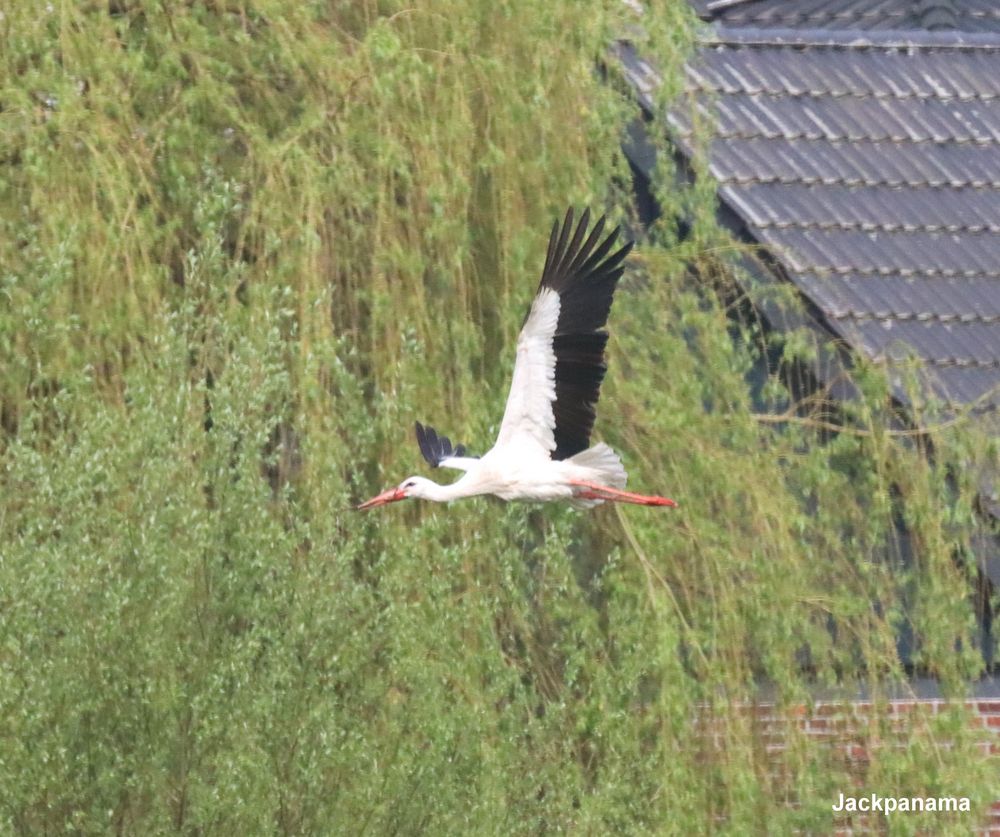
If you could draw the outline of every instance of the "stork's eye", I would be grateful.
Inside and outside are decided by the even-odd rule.
[[[413,480],[408,480],[403,484],[402,488],[411,488],[415,486],[417,481]]]

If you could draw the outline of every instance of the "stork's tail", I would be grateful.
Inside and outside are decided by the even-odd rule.
[[[620,458],[608,445],[602,442],[569,458],[569,462],[590,470],[593,474],[587,479],[602,485],[621,490],[625,488],[627,480],[627,474]],[[601,504],[602,500],[590,500],[574,499],[570,503],[576,508],[589,508]]]

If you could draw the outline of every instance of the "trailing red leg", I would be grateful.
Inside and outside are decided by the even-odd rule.
[[[677,503],[671,499],[654,495],[645,495],[628,492],[593,483],[582,481],[573,481],[569,484],[584,489],[576,494],[577,498],[589,500],[602,500],[612,502],[623,502],[642,505],[676,507]]]

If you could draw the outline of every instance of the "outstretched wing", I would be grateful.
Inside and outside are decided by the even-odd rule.
[[[599,219],[588,235],[589,211],[585,211],[573,232],[573,209],[568,210],[561,229],[557,221],[553,228],[539,289],[520,333],[512,382],[496,446],[529,444],[539,446],[555,460],[565,459],[587,449],[596,416],[596,406],[606,369],[604,352],[608,337],[605,328],[617,282],[625,271],[622,262],[633,247],[631,240],[609,255],[618,238],[619,227],[601,241],[606,218]]]
[[[440,466],[466,470],[476,458],[467,456],[464,446],[460,444],[453,448],[450,440],[446,436],[440,435],[431,427],[415,422],[416,437],[423,457],[433,468]]]

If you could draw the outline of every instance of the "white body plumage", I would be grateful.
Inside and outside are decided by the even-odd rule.
[[[589,445],[601,381],[605,375],[604,350],[607,339],[606,324],[616,284],[624,269],[620,265],[631,248],[631,241],[609,256],[618,229],[599,242],[605,221],[601,218],[587,236],[589,213],[584,213],[574,233],[572,209],[561,227],[554,225],[540,286],[518,339],[511,387],[496,443],[482,458],[467,457],[461,444],[453,450],[450,440],[419,424],[415,425],[420,448],[428,464],[466,471],[458,481],[443,486],[418,475],[358,506],[361,510],[408,498],[443,502],[479,495],[493,495],[505,500],[544,501],[565,500],[578,507],[589,507],[608,500],[671,507],[677,504],[668,498],[624,492],[627,476],[619,456],[606,444]]]

